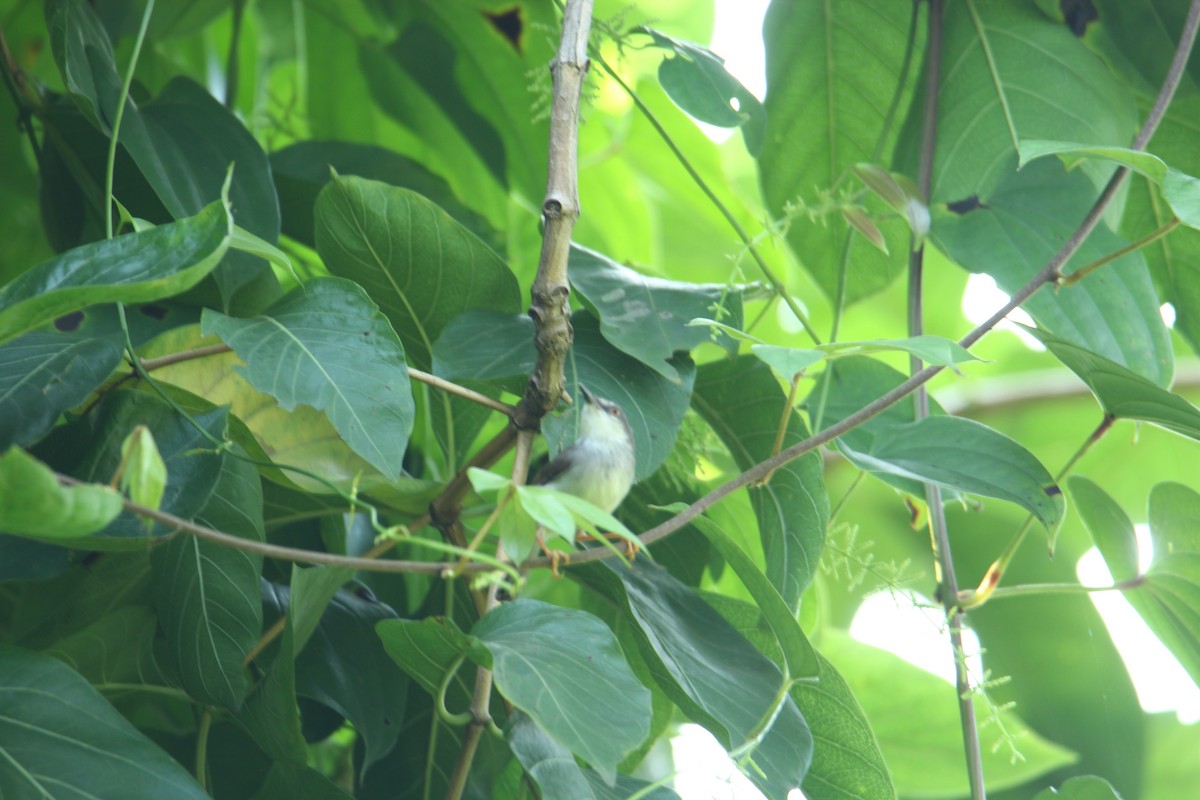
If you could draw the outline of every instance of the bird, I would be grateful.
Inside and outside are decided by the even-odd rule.
[[[635,444],[631,428],[621,407],[612,401],[595,395],[583,385],[578,385],[583,402],[580,412],[577,440],[563,450],[537,473],[531,483],[560,491],[580,498],[611,514],[628,495],[635,478]]]

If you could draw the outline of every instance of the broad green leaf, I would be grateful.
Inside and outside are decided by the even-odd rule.
[[[901,104],[910,99],[917,70],[901,75],[911,7],[906,4],[845,0],[833,4],[801,3],[778,0],[772,3],[763,26],[767,68],[767,125],[765,143],[758,159],[759,178],[770,214],[779,218],[796,201],[820,208],[823,192],[831,191],[855,164],[862,162],[889,163],[895,146],[896,126],[887,127],[889,105],[902,79]],[[882,227],[891,255],[886,255],[860,237],[851,235],[848,223],[838,214],[814,223],[801,216],[789,227],[787,240],[790,248],[828,297],[835,298],[844,256],[847,273],[845,283],[847,302],[855,302],[886,287],[903,268],[909,239],[907,224],[901,219],[886,220]]]
[[[100,303],[116,301],[130,303],[154,300],[177,294],[193,286],[216,266],[228,248],[233,229],[226,201],[217,201],[207,206],[195,216],[148,230],[82,246],[66,252],[26,272],[0,290],[0,343],[58,317]]]
[[[73,539],[101,531],[122,512],[122,498],[115,490],[105,485],[89,484],[68,487],[62,485],[47,466],[13,445],[0,458],[0,531],[51,541]]]
[[[781,467],[766,485],[748,489],[758,523],[768,577],[790,609],[795,610],[804,591],[814,577],[824,542],[829,516],[829,503],[823,480],[820,455],[814,452]],[[782,446],[787,447],[809,436],[803,420],[786,406],[786,398],[769,369],[751,355],[706,365],[700,368],[693,406],[720,437],[740,469],[746,469],[771,456],[779,425],[786,408],[788,423]]]
[[[1056,20],[1063,20],[1075,35],[1096,52],[1120,75],[1128,81],[1148,101],[1157,91],[1167,71],[1186,19],[1187,5],[1168,0],[1095,0],[1086,6],[1062,6],[1039,0],[1042,10]],[[1182,84],[1186,93],[1200,76],[1200,66],[1189,61]]]
[[[158,617],[151,608],[139,605],[129,605],[115,609],[81,630],[57,642],[42,652],[64,662],[94,685],[114,683],[135,683],[152,684],[157,682],[159,671],[154,662],[153,649]]]
[[[1034,800],[1122,800],[1122,798],[1107,780],[1096,776],[1087,775],[1069,778],[1057,788],[1047,788],[1035,795]]]
[[[1079,475],[1072,475],[1067,482],[1073,499],[1083,521],[1115,581],[1124,581],[1135,577],[1138,572],[1138,559],[1136,535],[1134,525],[1118,504],[1102,489],[1089,479]]]
[[[636,475],[639,480],[651,475],[670,454],[690,397],[696,368],[686,356],[676,356],[674,366],[683,383],[675,383],[609,344],[601,335],[597,322],[589,315],[577,312],[573,317],[574,345],[565,365],[568,392],[578,397],[577,384],[582,383],[598,395],[615,401],[625,413],[634,435],[637,462]],[[514,377],[511,387],[519,391],[536,362],[532,321],[525,315],[516,316],[472,311],[457,317],[436,344],[435,374],[451,379],[466,377],[488,380]],[[578,411],[569,409],[562,416],[545,418],[542,430],[555,453],[574,440]]]
[[[235,711],[240,707],[249,684],[242,660],[262,635],[262,607],[259,576],[263,557],[186,535],[178,535],[152,552],[157,611],[174,661],[179,667],[183,687],[194,699]],[[200,524],[252,541],[263,541],[261,480],[254,466],[240,459],[226,457],[211,496],[195,518]]]
[[[936,413],[913,422],[910,403],[904,402],[907,409],[897,406],[838,438],[838,447],[853,463],[910,494],[924,495],[920,484],[930,482],[954,491],[999,498],[1022,506],[1034,515],[1053,537],[1065,509],[1061,491],[1046,468],[1023,446],[997,431],[972,420]],[[835,424],[904,380],[902,373],[869,358],[846,358],[833,363],[822,380],[831,380],[826,401],[824,425]],[[819,384],[811,396],[814,402],[821,397],[823,387]]]
[[[376,624],[376,631],[391,658],[430,695],[436,696],[447,671],[459,657],[471,654],[472,660],[479,662],[487,658],[480,640],[463,632],[453,621],[443,617],[427,617],[420,620],[385,620]]]
[[[226,429],[227,411],[220,408],[185,419],[157,396],[138,391],[120,390],[108,393],[88,416],[57,430],[43,442],[40,451],[52,466],[81,480],[99,483],[112,480],[121,461],[121,441],[137,425],[148,426],[166,466],[167,479],[160,510],[190,520],[205,506],[217,483],[227,454],[215,452],[214,440],[223,441]],[[147,532],[141,519],[126,510],[86,545],[90,548],[146,548]],[[169,526],[156,521],[149,536],[162,537],[173,532]]]
[[[585,760],[609,782],[615,779],[616,767],[626,753],[643,742],[650,730],[650,693],[633,675],[612,632],[598,619],[583,611],[566,609],[533,600],[518,600],[503,604],[482,618],[471,631],[490,651],[495,683],[505,698],[524,711],[552,737]]]
[[[846,634],[829,629],[822,637],[819,649],[837,669],[865,713],[892,775],[896,791],[902,797],[954,798],[962,796],[963,787],[968,785],[963,749],[961,723],[952,685],[888,652],[855,641]],[[990,792],[1019,785],[1077,760],[1074,754],[1028,729],[1013,711],[996,711],[997,722],[982,724],[994,714],[981,700],[973,697],[980,729],[985,784]],[[1003,730],[1018,737],[1014,743],[1024,759],[1012,759],[1007,746],[997,740]],[[922,708],[922,713],[914,715],[913,708]]]
[[[958,202],[976,195],[983,203],[1015,168],[1019,141],[1027,139],[1057,139],[1097,145],[1126,144],[1138,124],[1131,91],[1072,32],[1044,17],[1032,3],[1012,3],[1005,0],[966,0],[946,7],[942,59],[945,68],[938,89],[937,145],[933,166],[930,203]],[[901,146],[908,164],[916,166],[923,102],[911,104]],[[1074,227],[1083,216],[1059,207],[1049,219]],[[1112,169],[1101,169],[1092,175],[1101,183]],[[1047,75],[1059,75],[1059,80],[1046,80]]]
[[[691,523],[702,532],[712,546],[731,567],[754,599],[775,636],[787,668],[788,677],[794,679],[817,677],[820,667],[816,654],[800,626],[799,621],[763,572],[730,536],[717,523],[702,514]],[[670,510],[677,513],[686,507],[676,503]]]
[[[1049,155],[1057,155],[1065,157],[1093,157],[1115,162],[1138,172],[1159,186],[1165,199],[1181,222],[1191,228],[1200,228],[1200,183],[1197,179],[1169,167],[1162,159],[1148,152],[1116,147],[1091,147],[1075,143],[1040,140],[1028,140],[1020,143],[1019,151],[1022,166],[1035,159]]]
[[[6,797],[25,798],[89,797],[104,800],[159,800],[165,796],[182,800],[202,800],[208,796],[185,769],[127,721],[77,673],[55,658],[0,644],[0,706],[5,709],[0,721],[0,751],[6,755],[0,762],[0,786]]]
[[[805,796],[811,800],[896,800],[896,789],[872,724],[847,683],[829,660],[818,653],[819,673],[817,680],[800,682],[792,687],[790,694],[811,729],[814,743],[812,764],[802,786]]]
[[[335,711],[351,723],[362,739],[364,768],[385,756],[395,743],[404,719],[408,680],[389,656],[375,632],[376,626],[387,620],[396,620],[397,614],[390,606],[375,599],[365,587],[359,586],[352,591],[342,590],[334,594],[305,646],[296,658],[296,692]],[[291,605],[297,609],[306,600],[294,586]]]
[[[392,328],[363,290],[351,281],[329,278],[309,281],[253,319],[235,319],[206,308],[201,327],[202,334],[217,333],[248,365],[240,371],[256,389],[274,396],[287,411],[304,403],[324,412],[340,435],[355,451],[392,480],[398,477],[415,413],[403,349]]]
[[[116,335],[98,336],[89,330],[33,330],[0,346],[0,448],[13,444],[28,445],[38,440],[53,426],[61,413],[82,403],[92,391],[104,381],[120,362],[123,344]]]
[[[750,349],[752,354],[774,370],[779,377],[790,383],[810,367],[827,358],[828,354],[820,350],[793,348],[774,345],[758,344],[753,344]]]
[[[354,486],[364,490],[387,481],[343,441],[324,413],[302,403],[289,413],[272,397],[256,390],[239,372],[242,362],[235,353],[223,353],[174,364],[154,370],[154,378],[170,387],[178,387],[215,405],[226,406],[252,436],[252,442],[239,442],[250,451],[257,450],[274,462],[311,471],[345,490]],[[216,337],[201,337],[198,325],[180,327],[162,336],[138,352],[144,357],[156,357],[220,343]],[[293,471],[275,471],[272,478],[315,492],[328,492],[328,486]],[[236,433],[238,426],[231,423],[231,429]]]
[[[953,341],[939,336],[924,335],[903,339],[884,339],[861,341],[845,341],[818,345],[812,349],[801,349],[762,344],[751,344],[750,352],[768,365],[784,380],[790,382],[793,378],[821,360],[891,351],[907,352],[918,357],[926,363],[953,367],[960,363],[982,360]]]
[[[660,84],[675,103],[690,115],[703,122],[725,128],[743,127],[748,152],[756,156],[761,149],[765,132],[766,112],[757,98],[726,70],[723,59],[705,47],[669,36],[646,26],[640,26],[634,30],[650,36],[656,46],[674,54],[660,63],[658,73]]]
[[[495,250],[502,252],[503,241],[485,218],[463,205],[446,181],[421,162],[382,147],[346,141],[306,141],[293,144],[270,154],[273,175],[280,199],[283,233],[310,246],[315,244],[314,209],[320,190],[332,180],[331,169],[342,175],[352,175],[379,181],[416,192],[436,204]]]
[[[931,237],[941,250],[969,271],[990,274],[1004,292],[1015,293],[1047,263],[1094,202],[1096,191],[1080,171],[1064,174],[1062,166],[1049,160],[1036,162],[962,204],[936,213]],[[1021,306],[1047,331],[1118,362],[1160,385],[1168,384],[1174,367],[1169,335],[1161,317],[1158,298],[1141,254],[1137,252],[1120,257],[1076,285],[1054,289],[1044,287]],[[1103,226],[1098,226],[1064,268],[1065,273],[1123,248],[1128,242]]]
[[[293,625],[290,615],[277,644],[255,662],[260,666],[267,662],[265,657],[274,654],[260,679],[236,715],[235,720],[255,741],[258,746],[275,761],[304,765],[307,753],[307,746],[303,736],[296,694],[296,666]],[[262,584],[264,608],[287,608],[286,589],[264,580]]]
[[[293,564],[290,587],[286,594],[288,599],[286,606],[294,636],[293,644],[296,655],[302,652],[317,627],[330,602],[340,588],[353,578],[353,571],[347,568],[318,566],[305,568]],[[283,590],[277,590],[278,595]]]
[[[1120,418],[1146,421],[1190,438],[1200,440],[1200,410],[1182,397],[1159,386],[1140,375],[1082,346],[1066,341],[1041,330],[1025,328],[1033,335],[1060,361],[1085,382],[1107,414]]]
[[[747,741],[767,712],[773,710],[784,678],[776,665],[759,651],[690,588],[683,585],[661,569],[640,559],[632,569],[612,559],[602,565],[573,568],[569,574],[616,604],[621,615],[634,627],[639,649],[660,688],[692,720],[706,727],[728,751],[754,744],[750,757],[754,765],[742,767],[748,776],[768,797],[781,797],[800,786],[812,758],[813,740],[807,725],[791,698],[786,698],[769,730],[756,744]]]
[[[509,719],[505,732],[505,739],[524,769],[537,785],[543,797],[554,798],[574,798],[578,800],[591,800],[595,797],[584,775],[584,771],[575,761],[570,750],[551,737],[527,714],[517,710]]]
[[[572,247],[569,263],[570,282],[600,320],[600,332],[613,346],[677,383],[683,380],[671,360],[677,351],[689,351],[712,338],[712,332],[687,325],[692,319],[718,316],[734,327],[742,326],[742,301],[740,288],[723,285],[687,283],[646,276],[599,253],[577,245]]]
[[[466,309],[488,309],[516,314],[520,306],[516,279],[497,255],[480,240],[435,205],[416,193],[374,181],[349,176],[336,178],[320,192],[316,206],[316,246],[330,272],[357,281],[391,321],[400,338],[411,363],[421,369],[430,369],[434,343],[453,318]]]
[[[160,506],[167,479],[166,467],[149,430],[143,425],[137,425],[122,443],[120,450],[122,471],[119,484],[120,488],[134,502],[157,510]]]
[[[29,539],[24,537],[0,533],[0,582],[17,580],[42,581],[58,576],[68,569],[70,562],[70,551],[64,547]]]

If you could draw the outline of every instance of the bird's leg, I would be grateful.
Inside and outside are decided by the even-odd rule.
[[[551,569],[553,577],[557,578],[561,578],[560,565],[569,562],[570,558],[569,555],[559,550],[552,549],[547,546],[545,540],[545,528],[539,525],[536,534],[536,539],[539,546],[543,552],[551,561]]]
[[[630,539],[618,534],[606,532],[602,534],[603,538],[615,542],[619,541],[624,543],[627,560],[631,562],[635,560],[637,555],[640,551],[640,543],[635,539]],[[578,531],[576,539],[582,541],[598,541],[598,537],[583,531]]]

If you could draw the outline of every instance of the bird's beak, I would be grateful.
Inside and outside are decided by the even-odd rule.
[[[597,398],[582,384],[578,384],[578,387],[585,401],[589,404],[594,404]]]

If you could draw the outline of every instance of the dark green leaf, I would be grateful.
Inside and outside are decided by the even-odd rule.
[[[678,39],[644,26],[639,26],[636,31],[649,35],[657,46],[675,54],[660,64],[658,75],[661,85],[674,102],[690,115],[703,122],[725,128],[743,127],[748,152],[756,156],[762,147],[766,121],[766,112],[758,99],[727,71],[722,58],[704,47]]]
[[[696,318],[718,317],[736,329],[742,326],[742,301],[740,288],[722,285],[685,283],[646,276],[598,253],[577,245],[572,247],[569,265],[570,282],[593,310],[600,322],[600,332],[611,344],[673,381],[680,382],[682,378],[670,361],[677,351],[689,351],[712,338],[712,333],[701,327],[689,327],[687,323]]]
[[[906,401],[840,437],[837,445],[853,463],[909,493],[923,495],[921,483],[927,481],[955,491],[999,498],[1020,505],[1035,515],[1051,535],[1061,521],[1064,507],[1061,491],[1046,468],[1019,443],[973,420],[936,413],[917,422],[905,417]],[[838,360],[831,365],[823,380],[831,380],[825,407],[825,425],[836,423],[903,381],[904,375],[874,360],[858,357]],[[821,397],[821,386],[813,391],[813,398]]]
[[[398,478],[415,412],[403,349],[392,328],[363,290],[352,282],[335,278],[310,280],[253,319],[235,319],[206,308],[202,321],[202,333],[217,333],[248,364],[241,372],[257,390],[273,395],[288,411],[303,402],[325,412],[337,431],[355,451],[391,479]]]
[[[430,201],[413,192],[374,181],[349,176],[336,178],[321,192],[316,205],[316,245],[329,271],[360,283],[393,324],[413,365],[428,370],[432,361],[433,344],[450,321],[467,308],[516,313],[520,306],[516,279],[497,255],[475,236]]]
[[[1106,414],[1120,418],[1146,421],[1190,438],[1200,440],[1200,410],[1182,397],[1165,389],[1142,376],[1082,346],[1066,341],[1041,330],[1026,329],[1044,344],[1050,352],[1084,381],[1100,403]]]
[[[290,590],[276,589],[276,593],[287,598],[286,608],[289,615],[289,623],[294,633],[293,647],[297,654],[303,651],[310,638],[316,630],[330,602],[339,589],[353,578],[353,571],[343,567],[326,567],[322,566],[303,568],[298,565],[292,566]]]
[[[124,719],[82,677],[57,659],[9,646],[0,646],[0,706],[5,710],[0,720],[0,751],[6,755],[0,765],[0,788],[5,796],[38,798],[85,797],[107,800],[160,800],[167,797],[183,800],[202,800],[208,797],[185,769]]]
[[[768,711],[773,709],[784,678],[776,665],[761,653],[691,589],[679,583],[665,571],[640,559],[633,570],[612,559],[600,566],[574,569],[569,573],[617,604],[619,611],[636,629],[639,649],[657,683],[688,717],[707,728],[727,750],[743,747]],[[793,701],[786,697],[773,724],[750,754],[755,766],[745,768],[747,776],[769,797],[781,797],[800,786],[812,758],[813,740],[807,725]]]
[[[703,533],[713,547],[732,568],[755,601],[772,630],[783,656],[789,678],[794,679],[817,677],[820,667],[816,654],[800,626],[799,621],[763,572],[730,536],[712,520],[702,515],[693,519],[692,524]],[[684,507],[678,506],[672,509],[677,513]]]
[[[977,195],[979,205],[963,211],[939,211],[935,216],[932,235],[939,248],[966,269],[991,275],[1002,290],[1013,294],[1048,262],[1069,232],[1085,216],[1097,193],[1082,172],[1065,173],[1054,161],[1038,161]],[[1125,255],[1074,286],[1036,292],[1022,307],[1045,329],[1062,338],[1089,349],[1119,363],[1160,385],[1168,384],[1174,368],[1169,336],[1159,311],[1160,303],[1140,252]],[[1098,226],[1063,270],[1067,272],[1123,248],[1127,242],[1104,226]]]
[[[240,707],[248,685],[243,659],[262,633],[262,608],[259,575],[263,557],[186,535],[178,535],[152,552],[157,610],[184,688],[195,699],[235,711]],[[195,518],[201,524],[250,541],[263,541],[261,480],[255,467],[242,459],[226,457],[211,496]]]
[[[503,696],[532,717],[546,732],[585,760],[609,782],[614,781],[617,763],[648,736],[651,712],[649,692],[633,675],[612,632],[598,619],[583,611],[566,609],[533,600],[518,600],[501,605],[477,622],[470,633],[480,638],[491,653],[494,679]]]
[[[127,605],[111,611],[83,629],[57,642],[42,652],[64,662],[93,684],[155,683],[160,674],[153,660],[153,647],[158,618],[152,609],[142,605]]]
[[[376,631],[390,657],[430,695],[437,696],[441,682],[456,660],[469,654],[477,662],[486,659],[487,655],[478,639],[461,631],[453,621],[442,617],[429,617],[421,620],[385,620],[376,624]]]
[[[517,711],[510,717],[505,732],[505,739],[525,770],[536,783],[544,798],[571,798],[579,800],[589,800],[595,797],[584,775],[584,770],[576,764],[570,750],[551,737],[527,714]]]
[[[68,540],[88,535],[104,529],[122,512],[121,496],[109,486],[93,484],[63,486],[47,466],[14,445],[0,457],[0,531],[47,540]]]
[[[57,317],[100,303],[117,301],[130,303],[154,300],[180,293],[194,285],[214,268],[228,249],[233,226],[225,203],[220,200],[207,206],[195,216],[148,230],[82,246],[67,252],[26,272],[0,290],[0,341],[5,341]]]
[[[91,332],[42,329],[33,331],[0,346],[0,449],[13,444],[28,445],[36,441],[52,427],[61,413],[80,404],[119,365],[123,344],[117,336],[96,336]]]
[[[266,672],[236,715],[236,719],[262,750],[276,761],[298,764],[305,764],[307,752],[296,695],[296,668],[293,626],[290,618],[285,626]],[[287,607],[286,589],[262,580],[264,606],[271,609]]]
[[[682,379],[682,384],[674,383],[633,358],[613,348],[601,335],[596,322],[590,315],[578,313],[573,316],[574,347],[565,365],[568,391],[578,397],[577,384],[582,383],[599,396],[613,400],[624,410],[634,435],[637,463],[636,474],[639,481],[654,472],[670,454],[691,394],[695,368],[685,356],[676,356],[674,368]],[[436,345],[435,373],[450,379],[467,376],[479,379],[493,379],[528,375],[535,363],[532,321],[526,316],[511,316],[485,312],[468,312],[456,318]],[[548,417],[543,423],[543,432],[556,452],[573,441],[578,411],[569,411],[560,417]]]
[[[273,176],[279,193],[282,216],[283,233],[310,246],[315,245],[314,211],[319,191],[332,180],[331,169],[342,175],[352,175],[379,181],[414,191],[436,204],[494,249],[501,250],[503,243],[498,234],[484,218],[461,203],[447,182],[418,161],[385,148],[345,141],[307,141],[294,144],[270,155]]]
[[[816,573],[829,516],[829,503],[823,480],[820,454],[813,452],[780,468],[766,485],[749,489],[762,541],[767,575],[789,608],[795,610],[804,591]],[[747,469],[772,455],[778,428],[788,401],[768,367],[750,355],[715,363],[700,368],[693,404],[730,451],[740,469]],[[802,419],[788,408],[788,421],[782,447],[797,443],[810,435]]]
[[[18,580],[42,581],[56,576],[67,570],[70,564],[69,552],[66,548],[7,534],[0,534],[0,582]],[[27,485],[23,485],[22,491],[27,491]]]
[[[785,214],[785,207],[798,201],[820,208],[822,199],[857,162],[889,163],[895,144],[895,125],[888,129],[888,110],[901,75],[911,7],[903,3],[874,3],[867,0],[843,0],[835,4],[772,2],[763,27],[767,63],[766,138],[758,163],[759,177],[769,212],[777,218]],[[840,271],[846,269],[846,300],[851,303],[885,288],[903,267],[908,249],[909,228],[901,218],[887,220],[881,226],[891,254],[887,256],[862,238],[850,236],[849,225],[836,213],[819,223],[800,217],[788,228],[788,245],[829,298],[836,297]],[[911,90],[903,89],[901,103],[911,98]],[[906,78],[906,87],[912,85],[915,69]]]

